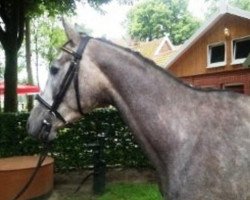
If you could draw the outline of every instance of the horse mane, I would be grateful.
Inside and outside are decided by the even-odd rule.
[[[94,38],[97,40],[101,42],[105,43],[114,47],[122,50],[128,52],[128,53],[133,55],[140,60],[150,65],[157,70],[159,70],[167,76],[172,79],[190,89],[195,91],[206,92],[232,92],[226,89],[208,88],[195,87],[191,85],[186,83],[179,78],[170,73],[169,72],[158,65],[152,60],[143,56],[140,52],[132,50],[132,49],[125,47],[119,45],[112,42],[113,41],[108,40],[105,38]]]

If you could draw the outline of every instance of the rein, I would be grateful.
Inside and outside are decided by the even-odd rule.
[[[35,177],[43,163],[47,156],[48,151],[50,146],[48,145],[50,144],[47,144],[43,146],[43,152],[40,154],[36,167],[32,173],[29,179],[23,187],[16,195],[12,200],[18,200],[19,198],[20,197],[25,193],[33,181]]]
[[[91,37],[86,36],[81,38],[80,43],[76,52],[69,50],[64,47],[61,49],[74,56],[71,62],[68,70],[60,86],[60,90],[55,97],[52,106],[48,103],[39,95],[36,96],[36,100],[46,108],[49,110],[47,118],[44,118],[40,132],[40,137],[43,141],[43,151],[40,155],[36,167],[27,182],[24,186],[17,194],[12,200],[16,200],[23,195],[28,188],[32,182],[47,156],[50,146],[48,138],[52,127],[52,122],[51,120],[53,116],[57,117],[60,120],[65,124],[67,124],[67,122],[61,114],[57,110],[61,103],[74,77],[74,87],[76,95],[78,110],[82,115],[84,114],[81,107],[80,100],[79,85],[79,81],[78,74],[80,61],[87,45]]]

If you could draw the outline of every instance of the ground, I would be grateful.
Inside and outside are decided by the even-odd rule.
[[[51,195],[44,199],[51,200],[98,200],[98,197],[92,196],[92,177],[81,187],[80,191],[75,194],[74,193],[75,190],[84,177],[90,172],[85,170],[85,171],[70,172],[63,174],[55,174],[55,178],[54,189]],[[135,183],[141,184],[142,183],[156,183],[155,173],[151,170],[122,169],[116,169],[108,169],[106,176],[106,182],[108,186],[113,184],[128,183],[128,184]]]

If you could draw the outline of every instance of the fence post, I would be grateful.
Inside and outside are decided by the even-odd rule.
[[[106,163],[104,159],[104,151],[103,153],[104,148],[105,136],[106,138],[105,133],[101,133],[103,134],[98,134],[98,138],[96,146],[95,144],[93,159],[94,166],[93,183],[93,190],[94,194],[98,195],[103,194],[105,190],[106,180]]]

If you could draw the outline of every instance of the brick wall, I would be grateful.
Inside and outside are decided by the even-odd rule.
[[[194,76],[184,77],[180,77],[183,81],[194,86],[201,87],[221,88],[221,89],[226,87],[227,86],[243,85],[244,94],[250,95],[250,68],[246,68],[248,69],[243,69],[218,73],[212,74],[207,74]]]

